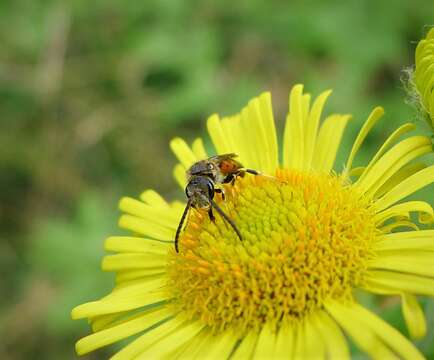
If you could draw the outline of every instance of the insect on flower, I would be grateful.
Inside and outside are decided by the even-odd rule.
[[[237,154],[233,153],[229,153],[211,157],[194,163],[187,171],[187,184],[185,191],[188,200],[176,232],[175,241],[175,246],[176,252],[179,252],[178,243],[183,224],[188,213],[191,207],[198,209],[203,209],[207,210],[210,220],[214,222],[215,218],[213,212],[213,207],[219,213],[226,222],[230,224],[241,241],[242,239],[241,234],[235,224],[213,199],[215,194],[218,193],[225,199],[224,190],[216,186],[229,183],[233,185],[237,177],[244,177],[246,173],[257,175],[261,174],[255,170],[244,168],[241,163],[236,160]]]
[[[380,106],[372,110],[351,148],[343,172],[334,167],[350,114],[331,114],[324,119],[323,110],[330,90],[313,99],[299,83],[292,88],[289,98],[289,113],[280,147],[269,94],[265,93],[251,100],[239,115],[221,119],[216,115],[209,118],[207,127],[218,154],[230,153],[232,144],[237,144],[238,157],[207,159],[202,141],[189,146],[181,138],[172,140],[171,147],[181,163],[174,169],[178,183],[187,183],[188,207],[182,221],[199,223],[205,217],[199,228],[187,226],[184,233],[201,241],[182,242],[180,253],[176,254],[166,239],[179,224],[179,202],[169,202],[152,190],[145,191],[139,200],[124,197],[119,204],[123,214],[118,223],[135,235],[109,237],[104,245],[112,253],[103,258],[102,269],[116,272],[116,286],[108,296],[79,305],[72,310],[73,319],[88,319],[94,332],[76,342],[77,354],[82,355],[121,340],[128,342],[113,356],[113,360],[175,358],[256,359],[350,359],[351,353],[345,335],[372,358],[423,359],[423,354],[403,335],[381,317],[357,302],[357,291],[381,295],[400,294],[404,319],[411,337],[422,338],[428,326],[416,295],[434,296],[433,207],[425,201],[404,200],[416,191],[434,182],[434,165],[426,166],[415,160],[433,151],[430,137],[418,135],[400,138],[415,127],[407,122],[393,132],[361,171],[352,165],[370,130],[382,118],[384,111]],[[217,187],[230,191],[224,202],[217,201],[241,231],[244,239],[240,242],[233,229],[223,232],[207,219],[206,209],[213,207],[211,201]],[[237,178],[247,172],[235,159],[261,172],[260,176]],[[416,216],[426,229],[419,229],[412,215]],[[194,163],[187,174],[179,169]],[[187,211],[197,203],[197,210]],[[410,229],[400,230],[403,224]],[[235,178],[236,186],[229,186]]]

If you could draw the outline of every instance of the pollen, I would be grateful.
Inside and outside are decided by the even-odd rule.
[[[192,211],[180,239],[180,253],[171,252],[168,263],[168,290],[172,299],[172,306],[194,319],[199,319],[217,332],[231,328],[235,331],[242,333],[252,329],[259,329],[265,322],[276,328],[283,322],[299,321],[321,307],[325,300],[338,299],[343,301],[352,300],[352,290],[363,281],[363,274],[373,256],[371,248],[377,231],[373,217],[374,211],[367,200],[360,196],[357,191],[338,176],[292,170],[278,170],[275,179],[262,176],[247,176],[225,187],[226,200],[216,199],[220,206],[234,222],[244,238],[239,239],[231,227],[217,213],[215,222],[210,221],[206,212]]]

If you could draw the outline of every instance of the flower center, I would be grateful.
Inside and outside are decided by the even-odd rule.
[[[231,227],[217,214],[215,223],[210,221],[207,214],[192,210],[186,227],[180,239],[180,254],[171,253],[168,265],[169,287],[175,308],[195,318],[199,318],[217,332],[230,327],[242,332],[252,329],[258,329],[265,321],[277,327],[281,321],[295,321],[304,317],[314,310],[320,308],[326,299],[351,299],[352,288],[361,281],[362,275],[372,254],[370,247],[376,231],[373,215],[368,203],[338,177],[324,174],[308,173],[292,170],[277,170],[276,180],[261,176],[248,176],[243,179],[237,179],[235,186],[226,185],[226,201],[216,199],[221,207],[237,226],[243,237],[242,242]]]

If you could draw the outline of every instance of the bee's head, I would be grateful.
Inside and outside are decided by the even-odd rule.
[[[206,160],[202,160],[192,165],[188,171],[187,172],[188,175],[193,176],[208,176],[212,178],[216,177],[215,176],[218,171],[218,169],[217,165],[212,162]]]
[[[210,204],[210,199],[213,199],[214,195],[214,183],[209,177],[205,176],[194,176],[190,178],[185,190],[187,196],[190,200],[193,207],[198,208],[209,208]]]

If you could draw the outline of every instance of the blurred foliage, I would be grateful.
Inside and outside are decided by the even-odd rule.
[[[402,69],[412,64],[415,44],[425,33],[425,25],[434,23],[434,7],[424,0],[406,1],[266,1],[206,1],[155,0],[122,2],[113,0],[76,1],[44,0],[1,0],[0,5],[0,257],[1,292],[9,295],[0,299],[0,331],[2,335],[0,358],[27,358],[58,359],[73,357],[72,341],[87,332],[84,324],[67,320],[71,306],[99,296],[109,285],[110,276],[99,271],[103,237],[116,230],[116,199],[122,194],[136,195],[145,188],[155,188],[170,198],[183,196],[172,179],[173,159],[167,145],[172,136],[179,135],[190,140],[205,133],[203,120],[213,112],[228,114],[238,110],[253,96],[265,90],[272,91],[278,128],[282,130],[289,88],[296,82],[303,82],[310,93],[317,94],[328,87],[335,90],[326,110],[354,114],[344,145],[347,150],[363,120],[374,106],[380,104],[386,108],[386,118],[375,130],[357,161],[364,162],[392,128],[414,117],[413,110],[405,105],[400,78]],[[420,345],[426,355],[434,358],[433,331]],[[396,303],[386,315],[397,327],[403,321]],[[433,303],[426,301],[432,329],[434,316]],[[432,189],[423,196],[433,200]],[[342,154],[336,165],[344,164]]]
[[[85,322],[79,323],[71,321],[70,310],[90,295],[97,297],[102,296],[113,287],[112,277],[100,271],[101,250],[103,246],[103,239],[116,232],[115,226],[117,214],[113,209],[116,203],[104,201],[97,195],[86,193],[79,199],[77,208],[70,217],[64,218],[54,215],[37,223],[31,237],[28,241],[23,267],[29,275],[22,278],[19,284],[19,298],[8,299],[11,303],[3,323],[7,335],[3,333],[3,343],[4,349],[0,349],[1,358],[9,359],[15,357],[26,359],[59,359],[61,354],[69,354],[66,358],[74,358],[74,349],[72,344],[89,329]],[[48,342],[47,346],[40,346],[41,337]]]

